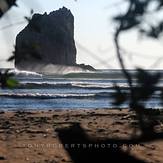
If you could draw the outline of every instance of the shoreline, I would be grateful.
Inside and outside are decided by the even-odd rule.
[[[130,138],[133,133],[135,126],[137,126],[137,122],[135,119],[135,113],[126,109],[118,110],[120,109],[81,109],[73,110],[68,109],[64,110],[60,109],[56,110],[51,110],[47,110],[33,111],[5,111],[0,113],[0,161],[4,163],[10,162],[23,163],[29,162],[30,163],[43,163],[55,161],[56,163],[71,162],[71,160],[65,149],[63,147],[56,131],[56,129],[65,128],[69,127],[72,123],[80,123],[83,128],[90,137],[101,140],[107,138],[107,139],[114,138],[118,139],[126,138]],[[163,140],[140,144],[136,148],[135,146],[130,149],[130,155],[146,161],[152,163],[163,162],[162,151],[163,153]],[[163,111],[153,111],[160,119],[160,124],[156,127],[161,131],[163,131]]]
[[[14,112],[48,112],[63,111],[63,112],[66,111],[93,111],[91,110],[98,111],[102,111],[100,110],[106,111],[108,110],[113,111],[111,110],[115,111],[113,110],[119,111],[128,110],[130,113],[130,111],[132,112],[135,110],[129,109],[126,107],[122,108],[124,107],[120,108],[111,107],[109,108],[99,108],[101,109],[97,108],[49,108],[45,109],[47,108],[37,109],[39,108],[35,109],[33,108],[31,109],[27,108],[23,109],[17,108],[9,108],[11,109],[2,108],[4,109],[0,108],[0,115],[1,113]],[[153,112],[157,112],[157,111],[161,113],[163,112],[163,107],[157,108],[159,107],[155,108],[152,108],[148,107],[150,108],[145,108],[145,110]]]

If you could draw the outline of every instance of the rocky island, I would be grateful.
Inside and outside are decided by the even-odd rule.
[[[74,39],[74,17],[69,9],[64,7],[60,9],[52,12],[48,14],[44,13],[43,15],[39,14],[34,14],[28,25],[17,35],[16,40],[15,66],[17,68],[21,70],[25,70],[46,73],[50,72],[51,73],[59,73],[73,71],[94,70],[94,68],[88,65],[81,64],[81,65],[76,64],[76,54],[77,52]]]

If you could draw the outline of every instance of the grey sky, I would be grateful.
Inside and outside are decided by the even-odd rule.
[[[80,0],[76,1],[72,0],[22,0],[18,0],[19,8],[12,8],[5,16],[0,22],[0,30],[1,28],[0,37],[1,50],[0,59],[5,60],[10,55],[13,50],[14,41],[17,33],[22,30],[26,26],[26,22],[22,23],[24,15],[29,15],[31,7],[36,12],[42,13],[46,12],[50,12],[64,6],[71,10],[75,18],[75,38],[78,52],[77,57],[77,62],[80,63],[90,64],[97,68],[118,68],[119,66],[116,57],[113,41],[114,25],[110,18],[118,12],[123,12],[124,8],[122,5],[121,0],[96,0],[98,1],[90,0]],[[121,43],[124,49],[133,55],[124,55],[126,65],[130,68],[133,68],[133,66],[137,66],[147,68],[153,68],[152,66],[159,68],[163,67],[162,57],[163,47],[159,41],[159,43],[149,39],[147,40],[143,40],[137,37],[137,35],[134,31],[124,35],[121,39]],[[14,65],[12,64],[7,64],[6,62],[2,61],[0,65],[6,67]],[[21,24],[4,29],[2,28],[15,23],[19,23]]]

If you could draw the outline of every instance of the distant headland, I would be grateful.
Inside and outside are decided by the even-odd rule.
[[[45,13],[43,15],[39,14],[34,14],[28,25],[17,35],[16,40],[15,66],[17,68],[21,70],[25,70],[32,71],[50,73],[61,73],[61,68],[65,70],[67,68],[72,69],[72,71],[76,69],[79,71],[92,70],[96,70],[92,66],[83,64],[80,65],[76,64],[76,54],[77,52],[74,39],[74,17],[69,9],[63,7],[58,10],[54,11],[49,14]]]

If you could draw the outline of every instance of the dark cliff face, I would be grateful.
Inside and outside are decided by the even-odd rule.
[[[74,65],[76,65],[76,49],[74,39],[74,18],[71,12],[71,11],[64,7],[47,15],[46,13],[42,15],[38,14],[35,14],[32,18],[32,19],[26,27],[17,35],[16,40],[16,45],[15,66],[18,68],[23,69],[27,69],[33,64],[41,63],[48,64]]]

